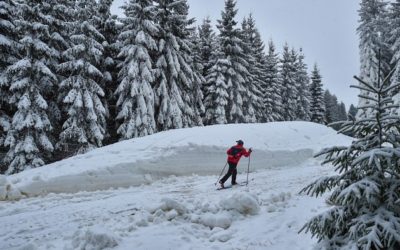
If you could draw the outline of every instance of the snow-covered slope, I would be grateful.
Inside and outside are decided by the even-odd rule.
[[[300,165],[312,157],[315,152],[325,147],[335,145],[346,145],[350,143],[351,138],[338,134],[333,130],[322,125],[305,122],[278,122],[263,124],[243,124],[221,125],[173,130],[118,143],[36,169],[29,170],[9,177],[0,176],[0,199],[12,199],[50,193],[67,193],[85,191],[101,190],[112,188],[135,186],[146,184],[170,175],[180,176],[196,174],[200,175],[219,174],[226,161],[226,149],[235,143],[236,139],[243,139],[246,147],[252,147],[254,151],[251,157],[251,163],[252,169],[264,169],[274,167]],[[242,159],[242,166],[247,163],[246,159]]]
[[[340,135],[325,126],[302,122],[278,123],[214,126],[170,131],[119,143],[49,165],[12,176],[0,176],[0,194],[2,199],[21,198],[21,191],[27,198],[14,201],[0,201],[0,249],[15,250],[47,250],[110,249],[122,250],[139,249],[153,250],[166,249],[205,249],[226,250],[230,249],[273,250],[313,250],[317,240],[298,232],[306,221],[327,208],[323,197],[315,198],[297,194],[301,189],[317,177],[332,174],[332,168],[320,166],[319,160],[312,158],[313,153],[324,147],[336,145],[348,145],[352,138]],[[226,149],[239,138],[245,141],[245,146],[254,148],[251,160],[251,171],[248,186],[236,186],[230,189],[217,191],[214,184],[226,159]],[[247,159],[242,159],[238,169],[244,171],[247,167]],[[246,174],[238,174],[238,182],[243,183],[246,179]],[[90,192],[82,190],[97,190]]]

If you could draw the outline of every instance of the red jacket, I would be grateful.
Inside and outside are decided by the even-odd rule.
[[[232,146],[231,148],[227,150],[228,157],[227,162],[228,160],[228,163],[238,164],[239,160],[240,160],[241,156],[249,157],[251,153],[252,152],[247,151],[242,145],[235,145],[237,146]]]

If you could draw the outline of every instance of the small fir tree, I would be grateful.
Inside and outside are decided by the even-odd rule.
[[[301,230],[309,231],[321,241],[322,248],[329,249],[400,249],[400,171],[399,167],[400,157],[400,116],[392,115],[390,111],[393,107],[392,90],[395,86],[390,85],[387,77],[382,83],[379,76],[376,83],[366,82],[356,76],[360,84],[354,87],[368,91],[373,94],[370,99],[374,116],[353,121],[348,121],[343,123],[339,132],[354,134],[357,139],[348,146],[325,149],[316,156],[325,156],[325,163],[331,163],[339,174],[332,176],[319,178],[301,191],[314,196],[318,196],[328,191],[332,191],[328,197],[328,203],[334,206],[327,211],[314,217]]]

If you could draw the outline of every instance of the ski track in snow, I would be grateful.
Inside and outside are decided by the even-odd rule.
[[[23,249],[27,250],[48,249],[206,249],[312,249],[316,241],[308,235],[297,233],[307,220],[327,207],[323,198],[314,198],[297,194],[301,189],[316,177],[332,173],[329,167],[321,167],[316,160],[309,160],[301,166],[266,169],[251,173],[249,187],[240,186],[225,190],[217,191],[214,185],[217,176],[195,176],[177,177],[173,176],[156,181],[152,184],[123,189],[88,192],[81,192],[73,194],[51,194],[41,197],[29,198],[12,202],[0,202],[0,249]],[[225,208],[234,197],[239,199],[244,198],[258,200],[260,210],[256,215]],[[246,180],[246,173],[239,173],[238,180],[242,182]],[[244,160],[238,168],[243,171],[246,165]]]

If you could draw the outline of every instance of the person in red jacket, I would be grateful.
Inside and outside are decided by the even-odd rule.
[[[231,175],[232,177],[231,181],[232,185],[236,185],[237,167],[238,162],[239,163],[240,159],[242,156],[249,157],[252,151],[251,147],[248,151],[243,147],[244,143],[242,140],[238,140],[236,145],[227,150],[228,157],[227,161],[229,165],[229,169],[227,173],[219,182],[222,188],[224,188],[224,183],[228,180]]]

